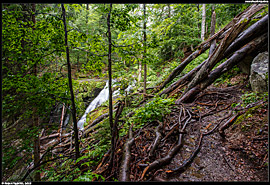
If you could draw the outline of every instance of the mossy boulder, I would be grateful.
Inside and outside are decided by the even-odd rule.
[[[268,90],[268,64],[269,66],[268,57],[268,52],[264,52],[257,55],[252,62],[251,67],[250,74],[250,78],[249,78],[252,90],[254,91],[261,92],[267,92]]]

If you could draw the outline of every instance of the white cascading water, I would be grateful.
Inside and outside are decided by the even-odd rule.
[[[81,118],[77,123],[78,130],[84,131],[84,124],[86,121],[87,114],[89,113],[96,108],[109,99],[109,91],[108,86],[108,82],[107,80],[105,87],[103,89],[99,94],[89,105],[86,110],[84,114]],[[126,90],[128,92],[130,91],[136,82],[135,79],[133,84],[128,86]],[[119,89],[113,92],[113,96],[115,96],[119,95]],[[113,80],[112,79],[112,84],[113,84],[117,81]]]

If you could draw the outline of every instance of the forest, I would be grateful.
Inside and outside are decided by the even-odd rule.
[[[3,3],[2,8],[2,58],[1,63],[2,89],[2,182],[17,182],[118,181],[269,181],[268,108],[268,4],[261,3],[227,4],[74,4]]]

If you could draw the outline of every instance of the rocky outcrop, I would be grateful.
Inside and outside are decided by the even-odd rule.
[[[249,78],[252,90],[254,91],[261,92],[267,92],[268,90],[268,67],[269,63],[268,56],[268,52],[264,52],[257,55],[252,62],[251,67],[250,74],[250,78]]]

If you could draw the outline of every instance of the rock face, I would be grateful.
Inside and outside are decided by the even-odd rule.
[[[253,91],[262,92],[267,92],[268,90],[268,67],[269,63],[268,56],[268,52],[264,52],[257,55],[252,62],[251,67],[250,74],[250,78],[249,78],[251,85],[251,87]]]

